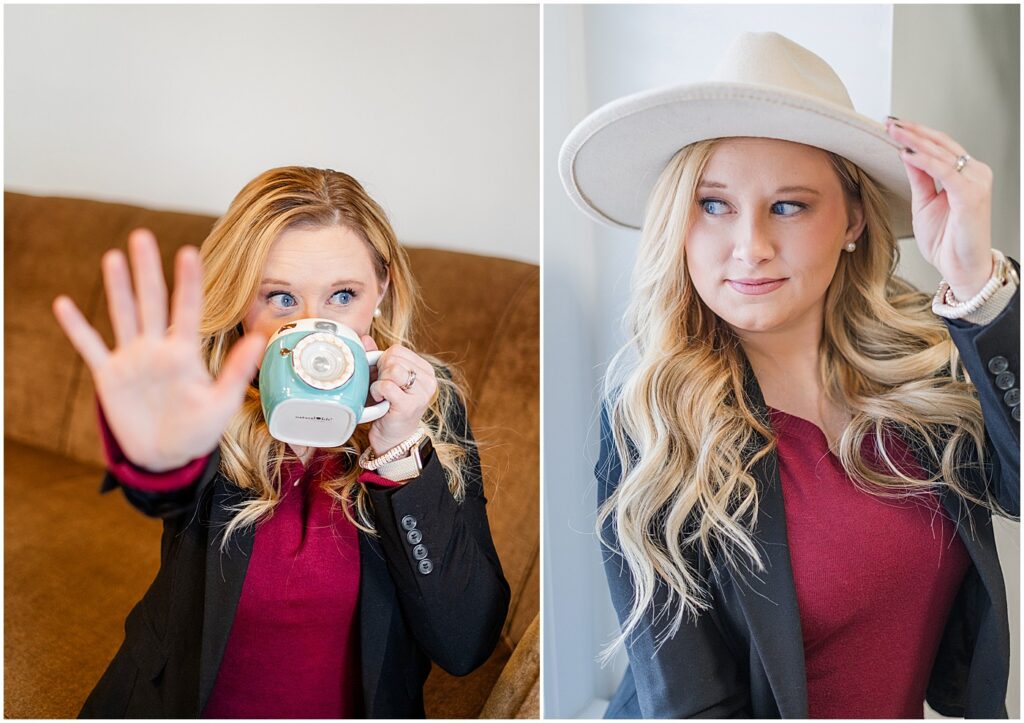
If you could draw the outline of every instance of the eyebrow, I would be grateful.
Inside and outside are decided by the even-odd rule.
[[[807,192],[817,195],[821,195],[819,191],[809,187],[797,185],[785,186],[776,189],[775,193]],[[727,189],[727,185],[723,183],[711,180],[700,182],[699,187]]]
[[[362,281],[354,279],[341,279],[330,284],[331,287],[344,286],[364,286]],[[286,286],[291,286],[291,284],[287,281],[271,278],[266,278],[262,280],[261,285],[265,285],[272,284]]]

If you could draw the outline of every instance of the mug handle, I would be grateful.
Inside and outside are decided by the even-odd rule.
[[[390,402],[385,399],[378,403],[364,408],[358,422],[360,424],[374,421],[384,416],[390,410]],[[378,350],[366,352],[366,356],[369,366],[375,367],[383,352]]]

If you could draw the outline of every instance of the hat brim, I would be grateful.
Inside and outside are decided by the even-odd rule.
[[[882,124],[841,106],[800,93],[745,84],[715,82],[647,91],[613,101],[586,117],[566,138],[559,155],[559,171],[564,187],[575,203],[594,220],[617,227],[640,229],[647,200],[658,177],[679,149],[696,141],[722,137],[762,137],[792,141],[832,151],[853,162],[880,184],[890,207],[892,228],[897,238],[912,236],[911,191],[900,154],[900,145],[890,138]]]

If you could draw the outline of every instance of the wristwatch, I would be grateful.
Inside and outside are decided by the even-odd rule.
[[[376,473],[385,478],[395,481],[401,481],[414,478],[419,476],[424,466],[428,463],[433,450],[432,444],[429,436],[424,435],[419,444],[412,448],[406,456],[397,460],[383,465],[377,468]]]

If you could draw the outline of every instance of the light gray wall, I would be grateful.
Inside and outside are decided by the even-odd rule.
[[[1020,237],[1020,140],[1019,5],[894,5],[893,14],[892,114],[944,131],[963,146],[969,154],[991,166],[994,174],[993,201],[993,246],[1019,259]],[[939,283],[939,275],[911,245],[903,242],[904,272],[923,288],[933,288]]]
[[[79,196],[219,215],[246,182],[269,167],[294,164],[328,167],[352,173],[387,210],[402,241],[539,262],[539,11],[536,6],[430,5],[401,6],[159,5],[5,6],[5,187],[29,193]]]
[[[994,176],[993,195],[993,246],[1020,260],[1020,5],[895,5],[894,9],[892,105],[894,115],[945,131],[969,153],[992,167]],[[1020,525],[996,517],[994,529],[1005,580],[1011,632],[1010,684],[1007,696],[1007,707],[1010,718],[1020,717]],[[924,288],[933,288],[940,278],[936,270],[923,261],[912,240],[903,242],[904,269],[908,276]]]
[[[826,59],[845,82],[857,111],[881,121],[888,113],[916,118],[906,92],[906,82],[918,83],[930,61],[920,58],[921,46],[933,43],[936,54],[949,50],[945,40],[963,32],[981,38],[980,32],[943,26],[940,31],[928,30],[928,19],[945,11],[936,6],[913,6],[915,31],[894,31],[893,5],[545,6],[544,265],[544,487],[545,715],[556,717],[599,717],[622,674],[624,655],[602,670],[594,658],[617,627],[593,533],[596,491],[591,469],[597,452],[596,410],[603,366],[622,342],[621,323],[639,233],[608,228],[588,221],[568,200],[555,173],[558,148],[570,129],[588,113],[614,98],[648,88],[705,79],[733,37],[743,31],[773,30],[784,34]],[[998,75],[1015,88],[1005,99],[1007,117],[997,122],[1016,135],[1016,59],[1001,52],[973,52],[973,47],[946,60],[963,64],[952,94],[947,86],[926,92],[957,104],[960,87],[976,74]],[[1006,154],[1015,164],[1018,149],[1003,137],[991,152],[983,144],[991,142],[992,124],[953,126],[940,114],[934,123],[957,137],[980,159]],[[1016,524],[1000,531],[1012,611],[1016,612],[1019,547]],[[902,273],[925,289],[937,284],[911,241],[904,242]],[[1015,228],[1017,190],[1007,191],[1006,201],[997,201],[997,213],[1007,213],[996,228]],[[1017,22],[996,16],[988,21],[1003,25],[1003,37],[994,42],[1015,52]],[[1017,170],[1008,166],[1002,173],[1005,185],[1016,189]],[[1007,703],[1015,715],[1017,692],[1015,673]],[[909,17],[910,6],[897,6],[896,26]],[[907,55],[916,56],[919,66],[907,66]]]

